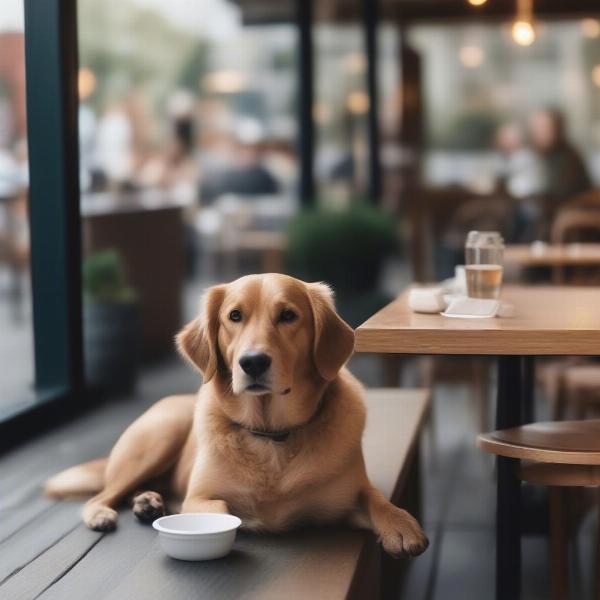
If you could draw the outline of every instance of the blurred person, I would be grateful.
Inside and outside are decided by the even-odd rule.
[[[113,184],[118,186],[124,184],[131,176],[133,172],[133,134],[132,125],[122,103],[115,103],[106,110],[99,120],[97,127],[95,155],[95,163],[99,171]]]
[[[200,178],[200,171],[194,156],[194,151],[196,142],[193,119],[191,115],[182,115],[172,119],[171,126],[171,135],[166,144],[164,152],[161,156],[148,160],[141,168],[133,182],[142,187],[163,189],[169,192],[170,198],[180,203],[185,207],[184,214],[184,226],[186,265],[187,274],[192,275],[195,271],[200,249],[193,223],[196,217],[197,205],[197,197]]]
[[[496,191],[517,201],[514,207],[514,215],[510,241],[517,242],[529,242],[536,238],[538,224],[542,215],[542,211],[538,199],[543,190],[543,166],[542,162],[535,152],[526,146],[523,130],[519,124],[513,121],[507,121],[499,126],[494,137],[494,144],[498,154]]]
[[[541,162],[535,153],[526,146],[522,129],[517,122],[508,121],[500,125],[496,131],[494,138],[495,147],[498,154],[497,175],[498,179],[497,184],[499,191],[503,192],[514,198],[524,198],[539,194],[542,188],[542,167]]]
[[[210,204],[220,196],[226,194],[234,194],[242,196],[252,196],[273,195],[279,193],[281,189],[278,181],[266,165],[264,136],[261,124],[252,119],[242,119],[236,128],[235,137],[231,146],[231,152],[229,164],[219,172],[213,174],[203,182],[201,190],[202,202]]]
[[[592,187],[591,179],[582,156],[567,138],[566,124],[564,116],[561,112],[555,109],[543,109],[535,111],[530,117],[528,124],[528,131],[531,144],[540,161],[542,177],[540,192],[544,198],[545,226],[547,227],[561,203],[570,198],[588,190]]]
[[[96,145],[96,132],[97,126],[95,114],[91,108],[86,103],[80,102],[78,115],[79,131],[80,183],[82,191],[86,191],[90,189],[92,185],[94,164],[94,157]]]
[[[283,139],[272,138],[264,146],[264,163],[269,172],[273,174],[276,178],[286,190],[293,190],[296,182],[297,168],[296,150],[291,142]]]
[[[182,117],[175,120],[172,124],[172,131],[171,136],[166,145],[164,154],[158,158],[149,160],[141,169],[135,181],[145,187],[158,187],[174,191],[186,196],[185,200],[192,201],[196,190],[198,185],[200,174],[194,156],[195,139],[192,119],[186,117]]]

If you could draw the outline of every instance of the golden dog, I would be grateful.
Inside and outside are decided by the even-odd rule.
[[[108,456],[61,472],[46,483],[45,492],[52,497],[95,494],[83,507],[83,521],[94,530],[113,530],[117,523],[116,505],[139,489],[149,489],[133,496],[133,512],[146,523],[164,514],[163,496],[180,500],[177,508],[184,512],[230,512],[241,517],[245,528],[252,530],[280,531],[307,521],[326,522],[344,520],[374,530],[388,553],[417,555],[426,549],[428,541],[414,517],[389,502],[367,479],[361,445],[365,416],[361,384],[343,367],[353,351],[354,331],[336,314],[329,287],[319,283],[308,284],[284,275],[270,274],[243,277],[232,283],[210,288],[203,297],[201,314],[177,335],[178,350],[203,374],[204,382],[197,395],[167,397],[154,405],[125,431]]]

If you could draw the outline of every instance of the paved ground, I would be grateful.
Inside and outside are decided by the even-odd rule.
[[[21,302],[16,303],[12,300],[9,292],[10,286],[9,276],[5,269],[0,268],[0,409],[0,419],[2,414],[10,411],[18,404],[32,399],[33,373],[33,345],[30,297],[28,285],[23,285],[24,297]]]

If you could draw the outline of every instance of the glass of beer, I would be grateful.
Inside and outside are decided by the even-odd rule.
[[[465,264],[468,296],[472,298],[499,299],[503,272],[502,262],[504,246],[503,239],[499,232],[489,231],[472,231],[468,233],[465,249]]]

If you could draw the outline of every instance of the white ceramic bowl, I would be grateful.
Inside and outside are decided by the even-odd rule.
[[[212,513],[187,513],[185,514],[177,514],[161,517],[153,522],[153,526],[159,533],[160,544],[166,554],[176,559],[191,561],[209,560],[223,557],[229,553],[233,545],[237,530],[241,524],[241,520],[233,515]]]

